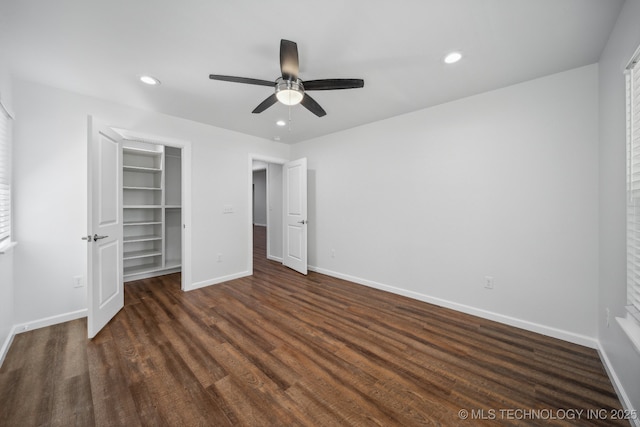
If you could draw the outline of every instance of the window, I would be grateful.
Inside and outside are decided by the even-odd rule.
[[[634,318],[640,322],[640,63],[640,51],[637,51],[626,71],[627,102],[626,106],[627,116],[627,291],[628,311]]]
[[[11,147],[12,138],[11,131],[11,126],[12,116],[0,101],[0,248],[4,248],[9,246],[11,242]]]

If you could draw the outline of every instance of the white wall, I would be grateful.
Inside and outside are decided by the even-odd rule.
[[[13,273],[14,255],[12,250],[4,254],[0,254],[0,365],[8,348],[13,321],[14,313],[13,305],[14,299],[13,294],[14,284]],[[7,108],[12,110],[12,95],[11,80],[9,72],[5,65],[5,63],[0,52],[0,99]]]
[[[264,170],[253,171],[254,198],[253,215],[253,221],[255,225],[267,226],[267,172],[265,168]]]
[[[597,65],[591,65],[293,145],[291,158],[307,157],[309,162],[309,261],[317,270],[499,320],[595,347],[598,248]],[[483,288],[485,275],[494,277],[495,290]]]
[[[251,255],[246,244],[249,239],[247,226],[251,213],[246,194],[249,187],[247,158],[250,152],[273,157],[288,158],[290,149],[287,145],[253,137],[173,117],[114,104],[105,101],[23,81],[16,81],[13,93],[16,115],[21,118],[16,124],[14,157],[16,234],[19,243],[15,251],[15,322],[20,323],[82,310],[86,307],[86,288],[72,288],[72,276],[86,273],[86,243],[79,239],[87,233],[86,159],[87,153],[87,115],[91,114],[112,126],[172,138],[190,141],[192,145],[192,170],[183,172],[192,176],[192,280],[191,287],[203,286],[247,274]],[[223,215],[223,205],[232,205],[236,213]],[[213,262],[214,254],[223,253],[223,262]]]
[[[623,71],[634,52],[640,45],[640,0],[628,0],[625,4],[600,60],[599,86],[600,100],[599,120],[600,128],[599,164],[600,174],[600,224],[599,285],[598,336],[602,350],[619,385],[623,390],[628,405],[640,411],[640,356],[632,347],[628,338],[613,319],[613,316],[624,317],[626,301],[626,184],[625,83]],[[609,328],[606,323],[606,308],[611,310],[611,320]]]

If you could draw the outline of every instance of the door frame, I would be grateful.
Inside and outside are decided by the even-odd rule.
[[[130,140],[143,142],[152,144],[168,146],[181,149],[181,171],[182,223],[183,227],[182,232],[182,241],[181,250],[182,254],[181,271],[181,289],[184,291],[189,290],[192,282],[192,259],[191,246],[192,248],[191,215],[192,200],[191,191],[191,175],[192,149],[190,141],[183,140],[160,136],[147,133],[112,127],[111,129],[125,140]]]
[[[259,154],[249,153],[248,160],[248,205],[253,210],[253,161],[257,161],[264,162],[268,164],[274,164],[283,165],[291,160],[287,159],[267,156]],[[248,215],[248,270],[249,275],[253,275],[253,221],[252,215]],[[269,206],[270,202],[269,187],[269,170],[267,165],[267,175],[266,179],[267,185],[267,256],[269,256],[269,235],[268,226],[270,218]]]

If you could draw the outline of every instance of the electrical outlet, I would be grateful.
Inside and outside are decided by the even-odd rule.
[[[223,258],[223,254],[219,253],[217,255],[217,261],[218,263],[222,262]]]
[[[331,258],[335,258],[335,249],[331,249]]]
[[[234,213],[234,207],[231,205],[224,205],[223,209],[223,213],[226,214],[230,214]]]
[[[607,306],[606,311],[606,326],[609,327],[610,327],[610,310]]]
[[[82,281],[82,276],[74,276],[73,279],[73,287],[75,288],[79,288],[84,286],[83,279]]]
[[[490,289],[490,290],[494,288],[494,277],[490,276],[485,276],[484,286],[486,289]]]

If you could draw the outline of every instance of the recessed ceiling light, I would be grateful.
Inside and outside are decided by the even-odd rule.
[[[147,75],[143,75],[139,77],[140,81],[148,85],[152,85],[152,86],[161,84],[159,83],[161,82],[157,79],[151,76]]]
[[[273,139],[275,141],[280,141],[280,137],[278,136],[274,136]]]
[[[286,122],[283,120],[278,120],[276,123],[276,125],[282,127],[286,125]]]
[[[448,54],[447,54],[445,58],[444,57],[444,62],[448,64],[452,64],[457,62],[462,58],[462,54],[459,52],[452,52]]]

